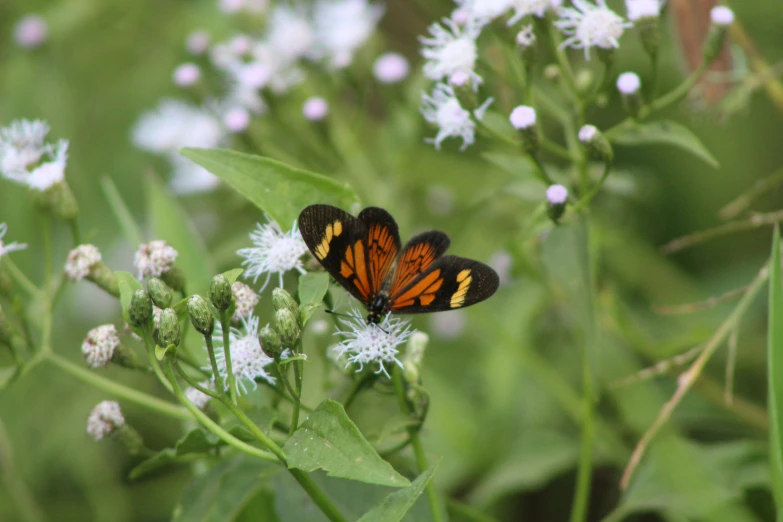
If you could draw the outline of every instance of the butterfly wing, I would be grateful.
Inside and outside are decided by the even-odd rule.
[[[383,209],[376,207],[368,207],[361,211],[358,217],[365,225],[367,229],[367,233],[365,242],[366,248],[366,259],[370,296],[374,295],[383,288],[400,250],[400,241],[398,227],[391,215]]]
[[[389,295],[394,295],[406,287],[448,249],[450,242],[449,238],[445,233],[437,231],[428,231],[413,237],[405,246],[399,258],[395,271]]]
[[[499,286],[499,279],[497,274],[492,268],[478,261],[454,256],[443,256],[438,258],[408,284],[404,287],[394,292],[391,297],[391,311],[396,313],[411,314],[451,310],[472,305],[484,300],[493,295]]]

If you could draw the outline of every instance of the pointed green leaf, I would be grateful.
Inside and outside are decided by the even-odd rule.
[[[720,167],[719,163],[699,139],[699,138],[686,127],[673,121],[657,121],[648,123],[623,126],[609,136],[613,144],[629,146],[659,144],[667,144],[675,146],[693,154],[715,168]]]
[[[156,359],[159,361],[162,361],[168,349],[168,347],[164,348],[158,345],[156,345],[154,350]]]
[[[200,429],[193,429],[177,442],[174,448],[166,448],[149,458],[145,460],[132,469],[129,475],[131,479],[136,479],[148,473],[174,463],[178,463],[189,459],[183,459],[184,456],[200,453],[206,453],[215,448],[218,444],[217,440],[211,442],[204,431]]]
[[[117,271],[114,275],[117,277],[123,318],[127,324],[129,321],[129,317],[128,313],[132,297],[134,292],[139,289],[143,289],[142,284],[130,273],[122,271]],[[137,335],[141,335],[141,333],[138,329],[131,327]]]
[[[147,201],[150,223],[155,235],[155,239],[161,239],[166,241],[177,250],[179,254],[176,264],[181,268],[185,275],[189,292],[204,292],[208,287],[214,272],[211,266],[208,254],[202,240],[187,216],[159,179],[155,176],[151,175],[146,177],[146,187]]]
[[[390,464],[382,459],[347,415],[341,404],[332,400],[325,400],[317,408],[285,443],[284,451],[288,458],[288,466],[309,472],[318,469],[323,469],[331,476],[340,477],[375,484],[397,487],[405,487],[411,483],[397,472]]]
[[[426,486],[431,479],[436,468],[439,462],[437,462],[418,476],[410,486],[390,494],[359,519],[359,522],[400,522],[406,514],[411,508]]]
[[[780,240],[779,228],[775,226],[773,238],[769,285],[768,351],[768,390],[769,395],[768,406],[770,422],[770,460],[772,480],[772,488],[776,504],[778,521],[783,519],[783,413],[781,409],[783,405],[783,277],[781,273]]]
[[[224,271],[222,275],[226,277],[230,284],[233,284],[244,271],[244,268],[237,268],[225,272]]]
[[[321,203],[347,208],[359,199],[349,186],[321,175],[287,165],[265,157],[245,154],[229,150],[185,148],[181,150],[181,154],[200,165],[220,178],[260,209],[265,212],[284,230],[289,230],[303,208],[310,204]]]

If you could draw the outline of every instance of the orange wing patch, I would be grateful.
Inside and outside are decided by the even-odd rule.
[[[432,303],[436,296],[436,292],[441,288],[443,281],[440,269],[436,269],[425,276],[413,286],[395,299],[392,305],[392,310],[403,307],[413,306],[417,298],[420,305],[426,306]]]
[[[340,270],[340,275],[348,280],[353,276],[353,283],[365,299],[369,299],[370,293],[370,289],[365,260],[365,250],[362,240],[357,240],[354,245],[348,245],[344,257],[341,261]]]
[[[418,275],[429,267],[435,259],[435,249],[430,243],[420,243],[411,248],[405,250],[399,261],[391,289],[391,295],[394,295],[413,281]],[[425,305],[430,303],[421,303]]]
[[[380,224],[374,224],[369,227],[368,238],[368,257],[370,284],[369,288],[374,292],[382,288],[388,274],[395,261],[398,251],[395,241],[395,236],[390,232],[388,227]]]

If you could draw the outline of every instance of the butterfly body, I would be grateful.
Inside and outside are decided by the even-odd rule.
[[[298,223],[302,236],[310,251],[326,270],[350,293],[364,304],[368,311],[367,323],[378,324],[389,312],[407,314],[436,312],[465,307],[487,299],[498,289],[499,277],[493,269],[478,261],[444,254],[451,242],[444,232],[431,231],[416,235],[402,247],[396,222],[387,211],[376,207],[367,207],[356,217],[336,207],[318,204],[306,207],[300,214]]]

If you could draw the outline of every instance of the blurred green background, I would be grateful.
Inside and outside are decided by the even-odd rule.
[[[622,500],[616,484],[631,449],[674,389],[676,374],[616,390],[607,383],[704,342],[730,311],[730,304],[687,316],[660,316],[652,306],[701,300],[747,284],[768,256],[770,229],[766,228],[731,235],[668,257],[656,251],[660,245],[683,234],[719,224],[718,211],[742,191],[783,165],[783,119],[779,110],[761,90],[725,118],[680,104],[664,115],[690,127],[721,163],[717,170],[673,147],[618,148],[616,185],[597,199],[594,238],[600,251],[599,280],[602,402],[591,520],[600,520],[622,501],[633,520],[773,520],[766,465],[765,309],[760,298],[740,330],[733,410],[722,406],[725,349],[708,368],[709,379],[689,395],[649,454],[631,491]],[[353,182],[366,166],[374,190],[362,190],[363,204],[383,205],[398,219],[403,237],[434,226],[451,234],[453,253],[487,261],[500,251],[511,253],[511,279],[492,300],[461,315],[464,331],[444,333],[428,318],[416,318],[416,326],[430,333],[423,383],[431,395],[431,410],[423,436],[429,453],[445,456],[434,481],[441,491],[505,520],[556,521],[567,520],[578,452],[580,393],[579,338],[572,333],[580,318],[571,298],[580,292],[572,264],[574,223],[523,242],[519,235],[534,207],[526,184],[481,157],[489,148],[482,140],[462,154],[453,143],[436,153],[422,138],[433,134],[416,111],[421,83],[418,73],[386,104],[379,101],[390,94],[377,91],[363,130],[331,166],[297,154],[290,129],[273,138],[304,167]],[[140,223],[145,221],[143,177],[151,169],[167,176],[166,166],[131,146],[130,129],[138,117],[165,96],[179,96],[170,79],[173,68],[186,59],[184,40],[194,29],[206,29],[216,36],[230,34],[230,25],[210,1],[7,0],[0,4],[0,122],[38,117],[51,123],[51,137],[71,140],[67,178],[81,205],[80,224],[112,268],[131,270],[133,246],[124,241],[99,185],[102,177],[111,177]],[[30,520],[167,521],[191,471],[178,467],[132,482],[127,475],[136,462],[118,444],[93,442],[84,432],[87,414],[104,395],[45,365],[0,392],[0,472],[7,474],[0,495],[0,521]],[[181,201],[200,231],[219,270],[240,264],[232,252],[243,245],[259,214],[223,187],[216,196],[192,196]],[[383,49],[404,52],[418,72],[417,35],[451,6],[434,0],[395,0],[389,3],[378,34],[351,70],[351,82],[372,84],[369,65]],[[81,340],[90,328],[119,318],[119,305],[85,284],[69,287],[56,321],[56,351],[79,363]],[[0,183],[0,221],[9,224],[9,239],[31,244],[12,258],[37,282],[41,277],[40,220],[22,188]],[[730,3],[761,54],[773,64],[783,52],[783,5],[775,0]],[[131,405],[123,405],[126,417],[155,449],[174,443],[184,427]],[[12,45],[15,21],[34,11],[49,21],[50,39],[40,50],[24,51]],[[671,17],[664,32],[661,84],[665,91],[680,82],[686,71]],[[376,431],[384,415],[384,400],[364,395],[349,412],[361,427]],[[637,70],[645,81],[649,67],[634,34],[626,34],[618,58],[618,70]],[[296,128],[302,98],[320,87],[312,80],[280,102],[280,114]],[[164,396],[157,383],[111,367],[102,374]],[[603,128],[624,117],[615,98],[606,110],[595,111],[589,121]],[[361,119],[364,109],[349,95],[334,103],[333,115]],[[759,200],[754,209],[767,212],[780,206],[780,192],[772,189]],[[71,244],[66,228],[57,228],[56,260],[63,260]],[[453,210],[441,215],[433,200],[445,194],[453,198]],[[515,103],[512,92],[492,107],[505,115]],[[309,346],[326,345],[328,338],[312,338]],[[322,395],[310,389],[312,403]]]

